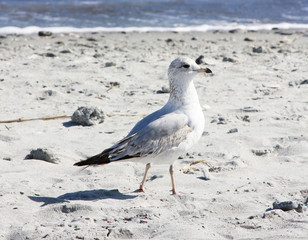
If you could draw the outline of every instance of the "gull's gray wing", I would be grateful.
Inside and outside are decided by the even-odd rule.
[[[164,107],[150,114],[138,122],[132,129],[128,134],[127,137],[135,133],[140,131],[148,125],[153,122],[160,118],[161,118],[166,115],[170,113],[170,109],[168,107],[164,106]]]
[[[188,134],[192,132],[192,129],[189,125],[187,115],[174,112],[167,114],[163,115],[159,118],[157,118],[149,123],[148,124],[144,123],[144,127],[134,132],[108,149],[108,156],[110,161],[115,161],[125,159],[140,157],[144,157],[150,155],[157,155],[178,146],[182,142],[186,139]]]

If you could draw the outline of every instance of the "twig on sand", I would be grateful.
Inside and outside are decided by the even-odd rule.
[[[106,91],[108,92],[114,87],[114,83],[111,83],[109,89]]]
[[[62,116],[55,116],[47,117],[31,118],[21,118],[13,120],[10,120],[0,121],[0,123],[6,123],[21,122],[31,121],[40,120],[50,120],[62,118],[69,118],[72,116],[64,115]]]
[[[8,120],[0,121],[0,125],[2,123],[6,123],[23,122],[29,121],[42,120],[50,120],[64,118],[71,118],[71,116],[69,115],[63,115],[61,116],[54,116],[48,117],[30,118],[21,118],[12,120]],[[138,114],[120,113],[114,113],[110,114],[105,114],[109,117],[118,116],[139,116],[143,117],[147,115],[145,114]],[[8,128],[7,125],[6,128]]]

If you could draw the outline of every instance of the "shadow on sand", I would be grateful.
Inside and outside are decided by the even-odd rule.
[[[68,122],[64,122],[61,124],[65,127],[70,128],[68,127],[80,126],[80,125],[72,121],[66,121]]]
[[[74,200],[91,201],[109,199],[124,200],[136,198],[138,196],[122,194],[117,190],[119,189],[107,190],[102,189],[98,190],[94,190],[80,191],[71,193],[67,193],[54,198],[55,197],[48,197],[32,196],[28,196],[31,200],[36,202],[40,202],[44,203],[40,206],[42,207],[51,204],[69,202],[70,200]]]

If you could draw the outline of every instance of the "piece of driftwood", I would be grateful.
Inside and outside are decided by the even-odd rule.
[[[64,115],[60,116],[55,116],[47,117],[31,118],[21,118],[13,120],[10,120],[0,121],[0,123],[5,123],[22,122],[30,121],[41,120],[50,120],[62,118],[68,118],[72,117],[67,115]]]
[[[12,120],[8,120],[0,121],[0,125],[2,123],[6,123],[23,122],[29,121],[42,120],[50,120],[64,118],[71,118],[71,116],[67,115],[63,115],[61,116],[52,116],[48,117],[30,118],[21,118]],[[147,115],[145,114],[135,114],[117,113],[114,113],[110,114],[105,114],[109,117],[118,116],[139,116],[143,117]]]

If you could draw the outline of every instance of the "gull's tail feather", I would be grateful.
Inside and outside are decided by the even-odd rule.
[[[85,160],[75,163],[74,166],[78,166],[93,165],[103,165],[107,164],[111,162],[109,158],[109,151],[106,151],[110,149],[107,149],[101,153],[91,157]]]

